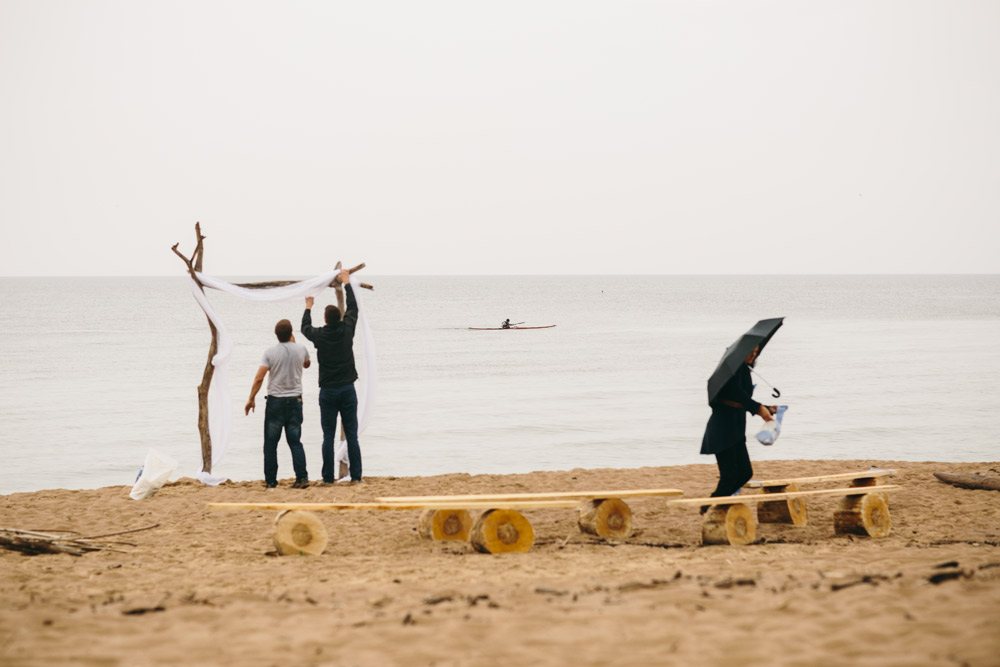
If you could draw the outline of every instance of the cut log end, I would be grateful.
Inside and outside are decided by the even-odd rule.
[[[834,514],[835,534],[853,534],[872,537],[885,537],[891,532],[891,520],[888,506],[884,494],[871,493],[863,496],[848,496],[842,499],[839,509]]]
[[[315,514],[306,511],[292,510],[285,510],[278,515],[275,521],[273,533],[274,544],[279,554],[284,555],[318,555],[324,551],[328,542],[328,536],[325,527]]]
[[[808,518],[805,500],[801,498],[790,498],[771,502],[763,501],[758,504],[757,511],[757,518],[759,523],[772,523],[791,524],[798,527],[807,525]],[[797,484],[792,483],[782,486],[765,487],[764,493],[796,492],[800,490]]]
[[[468,541],[472,529],[473,523],[470,513],[466,510],[434,509],[427,509],[421,514],[418,524],[418,533],[426,539]]]
[[[488,510],[481,515],[473,526],[470,535],[470,542],[477,551],[490,554],[514,552],[527,552],[534,543],[534,533],[529,521],[520,513],[514,510]]]
[[[614,498],[596,499],[584,501],[580,508],[579,525],[582,531],[606,539],[622,540],[630,537],[633,531],[632,514],[628,505],[622,500]]]
[[[747,505],[740,503],[726,505],[712,505],[704,516],[702,528],[703,544],[722,544],[745,545],[754,541],[756,533],[756,526],[752,510]]]

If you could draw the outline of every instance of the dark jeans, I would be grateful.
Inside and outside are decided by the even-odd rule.
[[[286,441],[291,451],[293,467],[297,481],[308,481],[305,452],[301,440],[301,427],[303,419],[302,397],[267,397],[264,426],[264,472],[266,485],[275,485],[277,481],[278,464],[277,457],[277,445],[284,428]]]
[[[720,479],[716,489],[710,497],[730,496],[752,478],[753,472],[745,442],[724,450],[715,454],[720,475]]]
[[[347,441],[347,448],[350,465],[350,476],[353,481],[362,480],[362,468],[361,453],[358,438],[357,395],[353,384],[337,387],[320,389],[319,400],[323,433],[322,456],[323,461],[322,476],[325,482],[334,482],[337,478],[335,452],[337,417],[339,412]]]

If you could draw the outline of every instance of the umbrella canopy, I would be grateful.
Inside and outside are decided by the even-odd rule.
[[[718,365],[708,381],[708,399],[710,404],[729,380],[733,377],[751,351],[758,346],[762,350],[773,335],[782,325],[784,317],[761,320],[727,348]]]

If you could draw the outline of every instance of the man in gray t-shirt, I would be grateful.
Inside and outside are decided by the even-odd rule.
[[[263,383],[265,376],[270,372],[267,391],[264,430],[264,471],[266,488],[275,488],[277,484],[277,445],[283,429],[286,441],[290,449],[296,478],[293,488],[306,488],[308,484],[305,453],[301,441],[301,427],[303,419],[302,400],[302,371],[311,364],[307,348],[295,342],[291,323],[288,319],[279,321],[275,327],[275,333],[279,342],[264,353],[245,408],[246,415],[255,410],[255,398]]]

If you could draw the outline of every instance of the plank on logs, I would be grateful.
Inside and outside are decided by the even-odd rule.
[[[879,469],[866,471],[794,478],[767,480],[753,480],[744,485],[747,488],[758,488],[772,486],[779,486],[791,484],[803,484],[833,481],[862,480],[872,480],[884,477],[893,476],[897,471],[890,469]]]
[[[573,500],[603,499],[612,498],[632,498],[652,496],[683,496],[683,491],[676,489],[631,489],[624,490],[575,491],[495,494],[446,495],[410,496],[398,496],[380,497],[376,499],[383,502],[465,502],[520,501]]]

